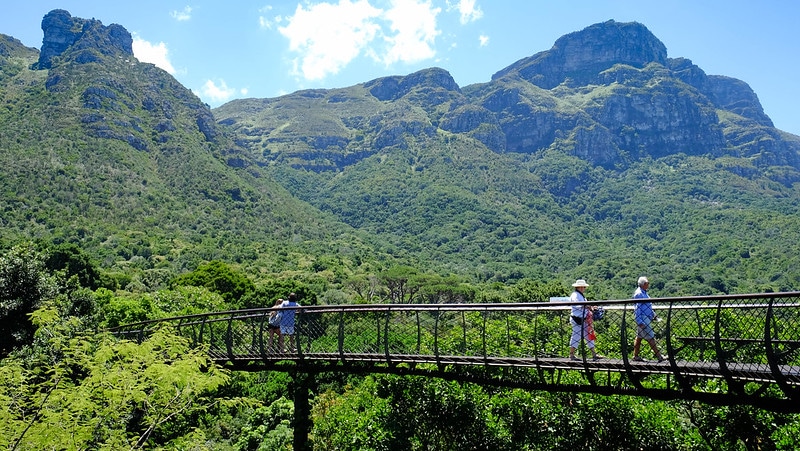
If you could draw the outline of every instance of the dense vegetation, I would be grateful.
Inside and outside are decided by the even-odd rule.
[[[5,317],[21,310],[33,311],[28,324],[16,324],[3,330],[18,340],[14,350],[4,350],[0,370],[0,445],[12,449],[44,449],[60,443],[59,449],[181,449],[266,450],[289,446],[295,419],[291,393],[298,377],[280,373],[236,373],[213,365],[201,349],[190,349],[184,340],[163,329],[139,344],[117,339],[101,331],[107,326],[149,317],[170,316],[208,307],[221,310],[230,307],[223,298],[240,289],[243,275],[221,263],[211,264],[181,279],[200,286],[178,286],[147,295],[132,296],[103,289],[89,290],[77,282],[83,275],[95,272],[81,254],[55,247],[42,251],[19,245],[0,258],[0,312]],[[494,388],[425,378],[383,375],[363,376],[322,373],[313,381],[311,446],[315,449],[446,449],[556,450],[583,447],[589,449],[701,450],[712,449],[794,449],[800,420],[796,415],[775,414],[747,407],[717,407],[691,402],[662,402],[636,398],[536,392]],[[525,283],[513,296],[545,296],[559,289],[558,284]],[[308,294],[301,285],[267,288]],[[244,298],[258,289],[245,283]]]
[[[751,121],[723,109],[716,112],[743,149],[757,140],[765,146],[759,157],[731,152],[627,156],[617,164],[597,164],[574,153],[574,134],[560,134],[552,146],[525,153],[491,151],[498,124],[482,124],[464,134],[447,129],[449,112],[482,115],[451,90],[442,93],[423,82],[395,103],[370,97],[367,86],[390,85],[394,78],[333,91],[307,91],[276,99],[243,101],[212,111],[165,72],[130,59],[65,52],[50,70],[33,70],[39,52],[0,34],[0,414],[0,446],[12,449],[44,449],[60,445],[65,449],[276,449],[292,443],[294,378],[282,373],[239,374],[214,366],[203,353],[165,330],[140,344],[114,339],[103,330],[124,323],[197,312],[265,306],[293,291],[307,304],[366,303],[527,302],[566,294],[569,280],[588,278],[591,298],[628,298],[638,275],[650,275],[655,296],[794,290],[800,280],[797,167],[763,163],[779,145]],[[314,381],[311,442],[317,449],[792,449],[797,445],[798,418],[749,409],[592,396],[523,392],[416,378],[322,374]],[[506,82],[501,88],[524,93],[519,107],[555,108],[553,115],[580,114],[579,105],[594,105],[612,90],[603,87],[569,90],[565,101],[542,89]],[[496,95],[488,85],[465,90],[466,94]],[[441,85],[442,70],[421,73]],[[798,138],[768,130],[795,144]]]

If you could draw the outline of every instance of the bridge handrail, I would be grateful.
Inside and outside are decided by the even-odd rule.
[[[109,328],[110,332],[169,321],[183,321],[195,318],[222,317],[226,320],[230,318],[241,318],[256,317],[282,309],[292,309],[304,312],[329,313],[348,312],[407,311],[510,311],[563,310],[573,306],[573,302],[530,302],[528,303],[489,303],[447,304],[350,304],[297,306],[285,307],[266,307],[199,313],[141,321]],[[705,305],[711,302],[752,299],[778,299],[800,296],[800,291],[787,292],[725,295],[692,296],[649,298],[655,309],[665,304],[674,309],[716,308],[716,305]],[[641,301],[633,299],[617,299],[615,300],[590,300],[589,304],[609,309],[623,309]],[[741,304],[732,306],[740,308],[759,308],[761,304]]]
[[[353,371],[352,363],[367,364],[374,371],[381,365],[389,370],[403,364],[408,372],[419,366],[436,368],[440,375],[450,372],[466,377],[478,366],[489,376],[496,368],[505,368],[503,379],[518,370],[529,369],[540,382],[528,386],[557,386],[567,390],[581,389],[600,392],[633,390],[650,396],[713,397],[721,393],[719,384],[727,388],[729,399],[767,405],[775,400],[771,385],[785,395],[780,408],[800,410],[800,300],[800,291],[791,292],[654,298],[649,299],[661,322],[653,323],[659,347],[669,356],[667,362],[639,362],[632,359],[633,342],[638,330],[634,320],[634,299],[590,300],[589,304],[604,307],[606,315],[593,323],[606,358],[594,363],[589,358],[571,362],[567,357],[568,339],[572,331],[567,312],[573,302],[449,304],[355,304],[283,307],[297,310],[293,349],[276,351],[267,327],[269,313],[282,308],[273,307],[200,313],[128,324],[108,330],[118,336],[142,341],[160,324],[172,324],[180,334],[205,347],[214,360],[241,368],[284,368],[283,362],[305,367],[312,365],[342,365]],[[597,375],[604,372],[606,381],[600,382]],[[583,383],[573,377],[582,374]]]

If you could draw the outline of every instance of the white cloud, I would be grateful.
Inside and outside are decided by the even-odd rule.
[[[489,40],[489,36],[485,35],[480,35],[478,39],[479,39],[479,46],[482,47],[488,45]]]
[[[375,37],[380,27],[374,22],[381,11],[371,6],[367,0],[359,0],[355,2],[348,0],[340,0],[338,4],[322,3],[311,5],[306,10],[302,5],[298,5],[293,16],[289,17],[287,25],[278,29],[281,34],[288,38],[290,50],[301,54],[294,62],[295,72],[302,75],[306,80],[320,80],[331,74],[336,74],[346,65],[358,56],[361,52]]]
[[[390,28],[394,34],[385,38],[391,46],[382,59],[387,66],[395,62],[416,62],[434,57],[436,52],[433,46],[436,36],[440,33],[437,28],[436,17],[441,10],[440,8],[434,8],[429,0],[393,0],[391,8],[383,15],[390,23]]]
[[[285,18],[277,17],[275,21],[259,18],[262,28],[270,28],[272,24],[285,19],[286,26],[277,28],[279,32],[289,40],[289,50],[298,55],[293,61],[293,72],[307,80],[320,80],[339,71],[360,56],[367,56],[388,66],[398,62],[408,63],[422,61],[436,56],[435,41],[440,32],[437,27],[437,16],[442,9],[433,7],[431,0],[391,0],[388,8],[384,10],[372,6],[368,0],[338,0],[338,3],[299,4],[292,16]]]
[[[259,9],[260,16],[259,17],[259,26],[264,29],[272,29],[274,24],[280,23],[282,19],[280,15],[276,16],[272,19],[265,16],[272,11],[272,7],[268,5]]]
[[[460,20],[461,24],[464,24],[478,20],[483,16],[483,12],[476,4],[476,0],[459,0],[454,4],[449,1],[447,2],[448,6],[448,10],[457,9],[460,15]]]
[[[221,103],[233,97],[236,92],[236,89],[228,87],[224,80],[219,80],[216,82],[212,80],[207,80],[200,90],[200,97],[209,103]]]
[[[178,21],[187,21],[191,19],[191,14],[192,10],[191,6],[186,5],[182,11],[175,10],[170,13],[171,17]]]
[[[168,50],[166,44],[162,42],[155,44],[149,42],[135,35],[133,37],[132,49],[135,57],[140,61],[153,64],[173,75],[177,72],[169,60]]]

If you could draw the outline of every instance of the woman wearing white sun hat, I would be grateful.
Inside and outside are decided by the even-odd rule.
[[[596,352],[595,345],[595,338],[592,326],[592,311],[591,307],[587,306],[584,291],[589,285],[584,279],[578,279],[572,285],[575,289],[569,298],[572,303],[570,321],[572,328],[572,332],[570,340],[569,355],[570,360],[581,360],[575,356],[575,352],[579,345],[582,337],[586,340],[587,346],[593,356],[593,360],[598,360],[604,357]]]

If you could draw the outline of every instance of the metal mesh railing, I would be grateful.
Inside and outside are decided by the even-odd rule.
[[[120,336],[143,339],[152,328],[167,324],[199,346],[207,347],[210,357],[222,362],[257,363],[262,366],[271,362],[328,363],[368,362],[390,366],[404,364],[434,368],[443,371],[452,368],[487,370],[533,368],[532,372],[485,373],[491,378],[519,378],[511,374],[527,374],[529,385],[580,385],[612,387],[636,390],[662,390],[685,394],[723,392],[736,396],[799,399],[797,392],[800,385],[800,293],[775,293],[767,294],[650,299],[659,321],[652,322],[657,345],[668,360],[659,363],[645,342],[640,351],[649,361],[632,361],[632,351],[636,330],[633,300],[599,301],[592,303],[605,309],[603,319],[594,322],[597,349],[606,357],[599,361],[567,359],[571,327],[568,322],[570,303],[406,305],[354,305],[297,307],[294,335],[283,339],[282,349],[276,336],[270,335],[267,320],[271,309],[218,312],[129,325],[113,330]],[[584,343],[577,354],[585,355]]]

